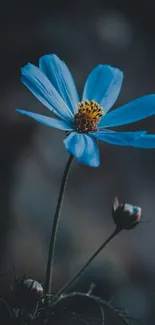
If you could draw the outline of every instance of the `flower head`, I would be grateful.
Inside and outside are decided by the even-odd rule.
[[[127,203],[119,203],[119,201],[117,197],[115,197],[112,210],[112,214],[114,221],[116,225],[119,229],[125,229],[127,230],[132,229],[140,222],[141,218],[141,208]]]
[[[98,65],[89,75],[85,84],[82,96],[82,102],[79,98],[74,81],[69,70],[63,61],[61,61],[55,54],[42,56],[39,61],[39,68],[29,63],[21,69],[21,80],[30,90],[49,110],[55,114],[55,118],[17,109],[20,113],[26,115],[47,126],[57,128],[66,131],[66,137],[64,141],[65,147],[67,151],[77,158],[79,162],[94,167],[99,166],[100,162],[97,140],[103,141],[117,145],[138,147],[145,148],[155,148],[155,135],[146,135],[146,131],[130,132],[117,132],[107,129],[108,128],[131,123],[155,114],[155,95],[148,95],[135,100],[109,113],[108,112],[117,99],[122,85],[123,77],[123,73],[119,69],[106,65]]]
[[[82,102],[78,103],[78,111],[74,116],[74,125],[76,130],[80,133],[87,133],[97,131],[97,125],[101,119],[101,118],[104,114],[103,108],[96,102],[93,99],[90,103],[87,99],[85,102]]]

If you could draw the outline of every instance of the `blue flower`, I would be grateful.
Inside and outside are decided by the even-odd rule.
[[[145,148],[155,148],[155,135],[146,135],[147,131],[129,132],[116,132],[105,128],[114,127],[134,122],[152,115],[155,113],[155,95],[146,95],[118,108],[109,113],[108,112],[117,99],[122,85],[123,77],[123,73],[119,69],[106,65],[98,65],[89,75],[85,84],[82,96],[82,101],[80,101],[74,81],[70,72],[64,62],[59,59],[55,54],[42,56],[39,61],[39,68],[29,63],[21,69],[21,80],[30,90],[56,117],[54,118],[22,110],[17,109],[17,111],[32,118],[41,123],[47,126],[57,128],[66,131],[66,137],[64,141],[66,150],[76,157],[81,163],[94,167],[99,166],[100,162],[99,152],[97,140],[103,141],[117,145],[138,147]]]

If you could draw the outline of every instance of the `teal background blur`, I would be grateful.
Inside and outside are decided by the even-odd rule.
[[[153,1],[126,1],[114,0],[108,1],[90,0],[45,2],[29,1],[25,2],[8,0],[1,3],[0,18],[0,209],[0,260],[1,272],[6,271],[15,263],[20,275],[26,270],[35,278],[43,282],[45,274],[48,247],[53,217],[64,167],[68,156],[63,145],[64,132],[44,127],[15,112],[16,107],[50,115],[48,109],[38,102],[20,81],[20,68],[28,62],[37,64],[39,57],[45,54],[54,53],[66,62],[74,77],[80,94],[88,73],[98,64],[109,64],[118,67],[124,71],[124,81],[122,90],[114,108],[140,96],[155,92],[155,39],[154,32],[155,24],[154,15],[155,5]],[[90,255],[114,229],[111,213],[112,202],[116,194],[121,199],[142,207],[143,217],[147,221],[132,231],[120,234],[95,261],[84,278],[77,284],[76,289],[87,290],[91,281],[95,281],[97,285],[96,292],[107,299],[112,295],[123,297],[123,304],[127,295],[135,314],[153,322],[155,316],[153,312],[155,284],[154,276],[155,266],[155,199],[155,150],[147,150],[113,146],[100,142],[101,162],[100,168],[94,169],[74,162],[70,176],[62,212],[57,241],[53,288],[54,292],[78,270]],[[155,133],[155,116],[131,125],[117,128],[117,130],[147,130],[151,133]],[[9,282],[13,279],[10,273],[8,276],[0,278],[1,291],[9,295]]]

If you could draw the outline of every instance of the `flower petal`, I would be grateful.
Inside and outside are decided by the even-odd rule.
[[[21,80],[39,100],[48,108],[54,113],[61,118],[67,121],[72,121],[73,119],[73,115],[65,103],[56,90],[52,85],[48,79],[39,69],[39,68],[29,63],[21,69]]]
[[[134,146],[134,143],[141,140],[141,136],[142,138],[146,133],[146,131],[128,132],[120,132],[110,131],[106,130],[108,131],[100,131],[91,133],[96,139],[107,142],[112,144],[126,146]],[[140,140],[136,140],[139,139],[140,137]]]
[[[67,106],[71,109],[72,113],[76,113],[77,111],[77,103],[79,102],[79,98],[75,84],[75,83],[71,74],[68,68],[63,61],[60,60],[56,55],[52,54],[48,55],[46,55],[40,58],[39,63],[39,67],[40,69],[46,76],[63,99]]]
[[[132,123],[150,116],[154,114],[155,114],[155,95],[151,94],[153,95],[147,95],[139,98],[110,112],[104,116],[102,118],[99,124],[97,125],[100,127],[111,127],[123,125]]]
[[[65,146],[66,150],[70,152],[72,155],[76,157],[78,161],[84,164],[88,165],[92,167],[98,167],[100,163],[99,152],[99,150],[95,139],[92,139],[94,138],[90,136],[85,134],[80,134],[76,132],[71,132],[66,138],[64,141]]]
[[[146,148],[150,149],[153,148],[151,149],[155,148],[155,134],[147,134],[149,135],[144,135],[143,137],[139,139],[134,142],[134,147],[141,148]]]
[[[50,117],[38,114],[23,110],[19,109],[16,109],[16,111],[24,115],[28,116],[32,118],[38,122],[43,124],[47,126],[59,129],[68,131],[73,130],[73,127],[68,123],[63,121],[56,118],[50,118]]]
[[[123,73],[120,69],[114,68],[108,65],[99,65],[90,73],[86,81],[83,92],[82,100],[94,100],[100,104],[103,108],[105,113],[110,109],[115,102],[119,94],[122,85],[123,77]]]

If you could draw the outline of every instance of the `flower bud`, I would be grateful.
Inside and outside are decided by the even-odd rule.
[[[23,286],[23,291],[25,291],[25,293],[29,294],[31,297],[35,299],[35,298],[38,299],[42,296],[43,292],[43,289],[40,283],[34,280],[30,279],[26,279],[23,281],[22,288]]]
[[[140,222],[141,216],[141,208],[127,203],[122,203],[124,204],[119,203],[119,201],[117,197],[115,197],[112,210],[112,216],[116,225],[119,229],[125,229],[127,230],[132,229]]]
[[[43,294],[43,289],[40,283],[32,279],[24,277],[20,282],[19,279],[18,279],[12,287],[12,291],[14,303],[16,306],[21,307],[22,304],[30,305],[39,300]]]

